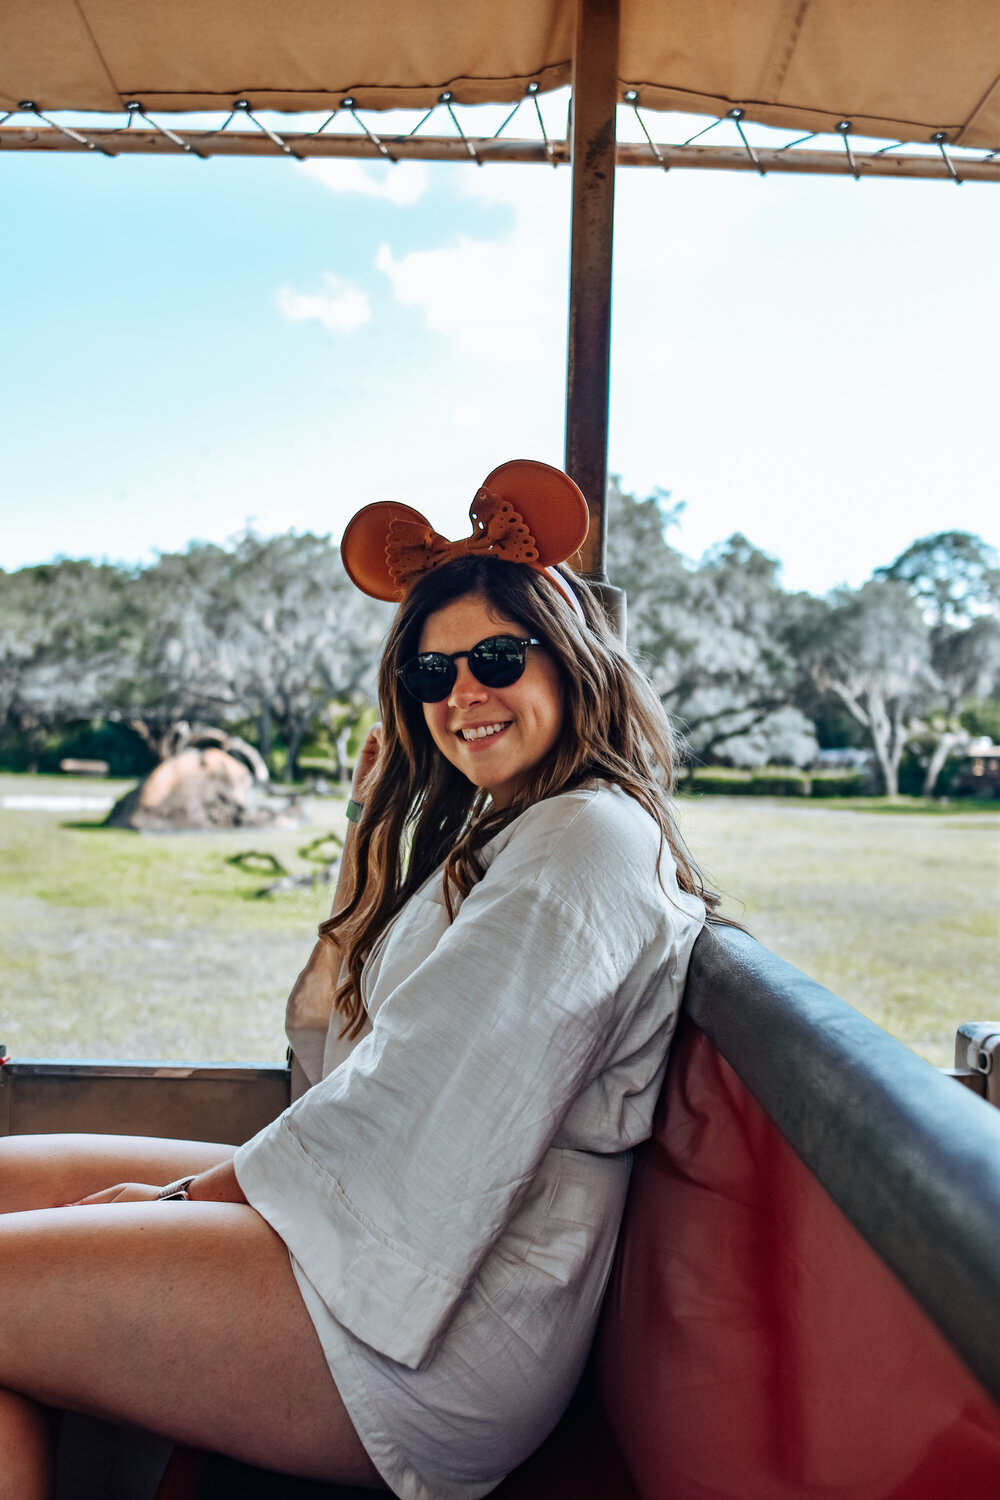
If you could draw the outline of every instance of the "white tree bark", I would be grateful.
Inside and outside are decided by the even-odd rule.
[[[948,757],[953,749],[968,742],[970,737],[967,731],[959,727],[938,731],[938,738],[924,779],[923,795],[927,797],[934,796],[938,779]]]

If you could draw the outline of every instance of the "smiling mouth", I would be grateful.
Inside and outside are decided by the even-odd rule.
[[[491,724],[472,726],[461,728],[457,731],[458,736],[464,743],[475,743],[496,738],[506,730],[512,721],[499,721]]]

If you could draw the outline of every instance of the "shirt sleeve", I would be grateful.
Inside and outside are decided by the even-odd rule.
[[[290,1046],[309,1085],[315,1084],[322,1076],[324,1051],[336,989],[340,979],[341,961],[339,953],[332,944],[321,940],[315,944],[307,964],[298,976],[286,1003],[285,1030]]]
[[[481,1262],[512,1216],[572,1102],[600,1071],[615,1025],[623,957],[618,945],[614,959],[586,913],[538,880],[503,880],[499,861],[469,895],[429,957],[389,995],[377,1012],[372,1029],[346,1062],[236,1153],[236,1173],[248,1200],[278,1232],[334,1316],[358,1338],[397,1361],[415,1368],[431,1354]]]

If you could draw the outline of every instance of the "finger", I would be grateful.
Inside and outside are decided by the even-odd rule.
[[[114,1185],[77,1200],[66,1206],[91,1206],[122,1202],[146,1201],[156,1197],[159,1189],[151,1185],[127,1182]]]
[[[367,781],[374,769],[382,748],[382,725],[378,722],[369,731],[365,739],[359,758],[355,778],[355,786],[359,790]]]

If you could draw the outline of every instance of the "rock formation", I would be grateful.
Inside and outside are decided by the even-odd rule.
[[[159,764],[112,808],[106,821],[107,825],[147,831],[167,831],[298,826],[304,819],[300,798],[269,795],[267,769],[257,751],[246,743],[213,730],[195,735],[175,753]]]

